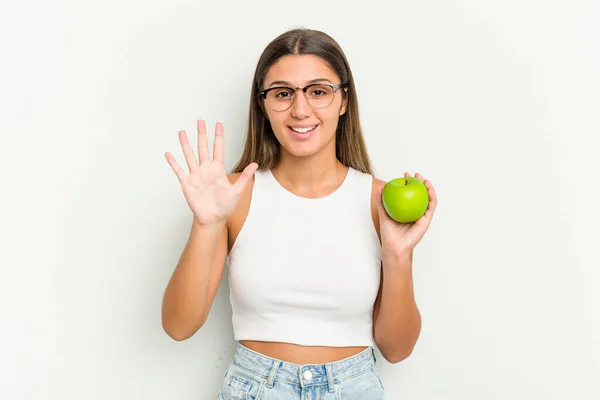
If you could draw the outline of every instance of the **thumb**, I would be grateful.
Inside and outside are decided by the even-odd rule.
[[[236,194],[241,194],[248,183],[250,179],[254,174],[258,167],[258,163],[252,162],[244,169],[241,175],[237,180],[233,186],[233,188]]]

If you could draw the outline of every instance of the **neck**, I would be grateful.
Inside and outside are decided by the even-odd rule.
[[[284,182],[294,187],[305,189],[315,189],[324,186],[328,186],[333,182],[335,182],[344,177],[347,171],[347,167],[337,160],[335,153],[331,154],[325,152],[319,153],[309,157],[298,157],[286,152],[282,149],[279,162],[276,166],[272,168],[272,172],[280,182]]]

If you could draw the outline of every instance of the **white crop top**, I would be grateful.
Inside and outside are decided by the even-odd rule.
[[[331,195],[317,199],[300,197],[288,191],[275,179],[270,170],[256,172],[248,215],[228,257],[230,296],[233,313],[232,319],[235,340],[248,340],[282,342],[310,346],[374,346],[372,313],[380,282],[381,247],[371,216],[371,198],[372,176],[350,168],[345,180]]]

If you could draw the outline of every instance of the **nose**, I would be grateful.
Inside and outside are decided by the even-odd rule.
[[[312,107],[308,103],[303,91],[299,90],[295,94],[293,103],[291,107],[292,116],[299,119],[304,118],[311,115],[312,111]]]

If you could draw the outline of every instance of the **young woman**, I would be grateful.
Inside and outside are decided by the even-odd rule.
[[[230,175],[224,168],[223,126],[216,123],[212,161],[209,156],[205,123],[198,120],[198,162],[184,130],[178,133],[190,174],[186,174],[169,152],[165,156],[181,183],[184,195],[194,215],[190,238],[163,296],[162,323],[165,330],[175,341],[190,338],[206,321],[228,258],[234,336],[238,343],[236,353],[224,376],[218,399],[322,399],[384,399],[384,389],[375,366],[374,345],[391,364],[409,357],[420,333],[421,319],[413,294],[412,252],[428,228],[438,201],[432,184],[417,173],[429,189],[430,203],[425,215],[410,225],[398,223],[387,216],[380,199],[384,182],[373,177],[360,125],[356,90],[350,68],[341,47],[324,32],[296,28],[279,36],[266,47],[258,62],[252,85],[247,135],[242,156]]]

